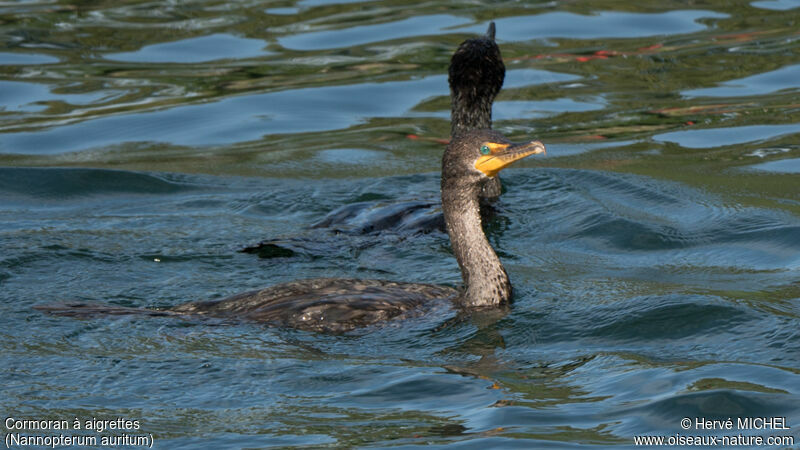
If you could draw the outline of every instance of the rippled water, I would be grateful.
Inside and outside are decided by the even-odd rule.
[[[795,0],[678,2],[616,2],[478,3],[298,0],[274,2],[7,2],[0,4],[0,100],[0,334],[5,350],[0,357],[1,416],[44,419],[136,419],[160,448],[383,447],[450,445],[471,448],[633,447],[638,435],[772,435],[800,437],[800,87],[800,5]],[[459,317],[451,310],[339,337],[254,325],[119,317],[85,320],[45,316],[31,307],[52,301],[76,300],[142,307],[166,307],[306,277],[327,276],[382,278],[457,285],[460,276],[445,234],[392,230],[363,234],[360,221],[379,205],[436,203],[441,142],[450,133],[446,66],[458,42],[483,31],[492,19],[509,73],[494,109],[495,127],[514,138],[535,137],[548,144],[548,157],[530,159],[503,173],[506,192],[486,228],[516,287],[511,309]],[[682,430],[681,418],[731,419],[783,416],[790,430]],[[349,204],[360,204],[360,215],[344,229],[309,228]],[[265,259],[238,250],[266,238],[292,249]]]

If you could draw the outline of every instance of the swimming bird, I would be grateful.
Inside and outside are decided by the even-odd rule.
[[[490,22],[486,34],[463,41],[451,57],[448,74],[451,102],[451,136],[474,129],[492,129],[492,107],[495,97],[501,89],[505,78],[505,68],[499,48],[495,41],[496,30],[495,23]],[[417,232],[445,231],[443,215],[436,210],[440,207],[435,201],[410,200],[404,202],[385,205],[370,201],[347,204],[332,211],[310,228],[317,229],[334,229],[337,233],[336,242],[340,241],[340,233],[355,234],[375,234],[387,231],[406,233]],[[270,239],[245,247],[241,251],[247,253],[254,253],[264,258],[282,257],[299,253],[314,252],[314,247],[335,245],[330,243],[291,239]],[[491,203],[502,193],[499,177],[495,177],[483,184],[481,191],[481,208],[484,213],[492,211]]]
[[[445,150],[442,160],[441,193],[444,217],[453,252],[461,271],[463,288],[459,290],[447,286],[368,279],[345,279],[325,278],[294,281],[236,295],[222,300],[190,302],[165,310],[152,310],[77,303],[38,306],[37,309],[57,315],[74,316],[137,314],[164,316],[207,317],[254,321],[312,331],[339,333],[392,319],[436,301],[451,301],[459,308],[470,309],[504,305],[511,300],[512,287],[505,269],[483,232],[479,207],[481,188],[511,163],[527,156],[546,152],[544,145],[538,140],[515,145],[499,133],[491,130],[471,130],[456,135]]]

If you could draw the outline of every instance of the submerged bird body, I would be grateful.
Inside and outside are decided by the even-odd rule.
[[[425,284],[395,282],[387,280],[320,278],[283,283],[260,290],[243,293],[218,301],[190,302],[171,309],[174,313],[246,320],[274,324],[303,330],[338,333],[397,318],[408,312],[417,310],[433,300],[448,300],[458,296],[458,290],[449,287]]]
[[[53,314],[72,316],[88,316],[100,314],[136,314],[170,316],[210,317],[253,321],[313,331],[342,332],[396,318],[436,301],[452,301],[457,307],[470,308],[502,305],[511,299],[511,284],[503,266],[483,233],[479,209],[479,197],[482,186],[507,165],[526,156],[544,152],[544,147],[539,141],[513,145],[501,135],[490,130],[477,130],[458,134],[452,141],[443,155],[441,188],[444,216],[454,255],[460,267],[464,286],[462,290],[437,285],[374,280],[324,278],[304,280],[275,285],[261,290],[246,292],[218,301],[189,302],[163,311],[83,304],[44,305],[36,308]]]

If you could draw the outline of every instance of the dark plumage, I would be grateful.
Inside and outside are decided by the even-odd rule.
[[[449,68],[448,82],[450,87],[451,101],[451,135],[454,136],[461,132],[477,129],[490,129],[492,125],[492,105],[495,98],[501,89],[505,78],[505,68],[499,48],[495,42],[495,24],[491,23],[485,35],[464,41],[453,54]]]
[[[53,314],[72,316],[89,316],[101,314],[130,314],[207,317],[248,320],[313,331],[342,332],[395,318],[437,300],[449,300],[464,308],[470,308],[502,305],[511,299],[511,285],[502,264],[483,233],[479,209],[479,194],[483,185],[500,170],[515,161],[529,155],[544,152],[544,146],[538,142],[514,145],[499,133],[489,130],[474,130],[458,134],[451,142],[443,155],[441,188],[444,215],[454,254],[461,270],[464,287],[459,291],[449,287],[414,283],[403,283],[381,280],[335,279],[327,278],[295,281],[236,295],[222,300],[191,302],[163,311],[97,305],[77,304],[42,305],[36,308]]]
[[[312,331],[335,333],[348,331],[395,318],[407,312],[417,310],[432,299],[446,299],[455,297],[459,292],[449,287],[426,284],[404,283],[383,280],[319,278],[284,283],[259,290],[238,294],[220,301],[204,301],[187,303],[171,309],[175,313],[247,320]]]
[[[487,131],[482,132],[472,131],[459,134],[448,147],[443,156],[441,186],[444,217],[452,248],[460,267],[465,288],[460,297],[461,303],[470,306],[489,306],[502,304],[511,299],[511,286],[506,272],[483,232],[479,207],[479,196],[484,185],[492,179],[474,169],[474,163],[481,145],[479,141],[509,142],[498,133]]]
[[[505,78],[505,68],[499,48],[495,41],[495,24],[491,22],[484,36],[469,39],[463,42],[452,56],[448,76],[451,98],[451,137],[462,132],[477,129],[492,129],[492,106],[495,98],[501,89]],[[501,185],[499,177],[495,177],[484,185],[480,197],[492,201],[501,195]]]

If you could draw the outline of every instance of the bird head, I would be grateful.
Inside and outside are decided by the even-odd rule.
[[[466,40],[460,45],[451,58],[448,81],[452,92],[452,96],[467,104],[482,102],[490,105],[503,85],[505,74],[505,68],[499,48],[495,41],[495,25],[491,23],[486,35]]]
[[[477,185],[490,178],[494,177],[502,170],[518,160],[534,154],[542,154],[546,152],[544,145],[538,141],[532,141],[520,143],[513,143],[500,133],[492,130],[474,130],[456,135],[452,140],[445,151],[443,158],[443,180],[454,180],[465,181]]]

